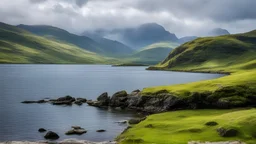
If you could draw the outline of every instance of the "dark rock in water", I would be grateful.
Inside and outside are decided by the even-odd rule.
[[[211,121],[204,124],[207,126],[214,126],[218,125],[218,123],[213,121]]]
[[[83,103],[86,103],[87,101],[87,99],[83,98],[78,98],[75,100]]]
[[[72,126],[73,129],[83,129],[79,126]]]
[[[28,104],[37,103],[37,101],[24,101],[20,103]]]
[[[26,104],[40,103],[44,103],[48,102],[44,100],[40,100],[38,101],[26,101],[20,102]]]
[[[75,101],[74,103],[80,106],[84,104],[83,103],[79,101]]]
[[[65,133],[67,135],[81,135],[85,133],[87,133],[87,131],[85,129],[81,128],[74,129],[74,128],[70,130]]]
[[[49,139],[54,140],[59,139],[59,135],[57,133],[50,131],[49,132],[48,131],[44,137],[45,139]]]
[[[55,100],[51,100],[53,105],[72,105],[72,104],[76,99],[70,96],[64,96],[66,97],[61,97]]]
[[[39,128],[39,130],[37,131],[41,132],[45,132],[48,131],[43,128]]]
[[[98,130],[95,132],[106,132],[106,130],[100,129],[102,130]]]
[[[68,96],[58,98],[56,101],[69,101],[74,102],[75,100],[76,99],[72,97],[68,95]]]
[[[233,129],[227,129],[220,127],[222,128],[218,128],[217,131],[218,132],[220,136],[225,137],[233,137],[237,136],[238,132],[237,130]]]
[[[102,94],[96,99],[100,102],[101,107],[102,106],[108,106],[109,105],[110,99],[107,92],[106,92]]]
[[[144,118],[138,118],[130,119],[128,122],[128,123],[133,125],[136,124],[137,124],[146,119],[146,117]]]
[[[55,101],[51,103],[54,105],[72,105],[72,101]]]

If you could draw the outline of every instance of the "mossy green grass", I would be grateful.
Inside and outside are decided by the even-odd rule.
[[[130,144],[134,143],[147,144],[186,144],[190,141],[197,141],[204,142],[208,141],[212,142],[221,141],[232,141],[239,140],[247,143],[248,144],[255,144],[256,140],[255,137],[256,131],[255,127],[256,123],[256,109],[234,109],[230,110],[189,110],[170,112],[148,116],[146,120],[138,124],[127,130],[124,134],[120,135],[117,139],[121,144]],[[222,137],[218,134],[217,129],[221,127],[227,129],[235,129],[238,131],[238,135],[235,137]],[[212,121],[216,122],[219,124],[215,126],[208,126],[204,124]]]

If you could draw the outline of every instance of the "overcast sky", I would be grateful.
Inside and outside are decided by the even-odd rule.
[[[53,25],[67,30],[74,33],[81,33],[85,30],[90,30],[102,28],[109,29],[129,27],[133,27],[145,23],[155,22],[165,27],[169,31],[176,34],[179,37],[183,36],[198,35],[207,30],[218,27],[226,29],[232,33],[236,33],[248,31],[256,29],[256,0],[0,0],[0,21],[11,24],[28,24],[32,25],[37,24]]]

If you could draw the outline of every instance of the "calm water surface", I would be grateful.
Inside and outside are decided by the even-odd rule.
[[[141,89],[145,87],[162,85],[177,84],[203,80],[216,78],[224,75],[210,74],[191,73],[156,71],[146,71],[144,67],[114,67],[103,65],[0,65],[0,141],[17,140],[25,140],[34,141],[43,140],[43,134],[38,133],[37,130],[42,127],[56,132],[60,135],[60,139],[67,139],[71,138],[84,139],[92,141],[98,141],[113,140],[127,126],[118,124],[114,122],[128,119],[135,116],[133,113],[121,111],[106,111],[85,105],[81,106],[55,106],[48,104],[31,104],[29,105],[19,103],[25,100],[37,100],[47,98],[57,98],[62,96],[69,95],[76,97],[82,97],[95,100],[101,93],[106,92],[110,94],[120,90],[126,90],[130,92],[136,89]],[[88,130],[87,133],[81,136],[65,136],[65,131],[69,130],[72,125],[78,125]],[[107,129],[106,133],[97,133],[96,129]]]

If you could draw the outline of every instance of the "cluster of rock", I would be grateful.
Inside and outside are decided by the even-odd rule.
[[[86,131],[85,129],[80,127],[81,126],[73,126],[72,125],[71,130],[68,131],[64,134],[69,135],[81,135],[87,133],[87,129]],[[52,131],[47,131],[46,129],[42,128],[41,128],[37,130],[39,131],[38,132],[42,133],[46,132],[47,132],[48,133],[46,133],[44,136],[45,139],[54,140],[59,139],[59,135],[56,133]],[[96,132],[104,132],[107,130],[99,129],[101,130],[97,130]]]
[[[146,94],[139,91],[141,90],[136,90],[129,94],[125,91],[120,91],[114,94],[112,97],[108,96],[108,93],[104,93],[98,97],[96,101],[87,101],[87,104],[91,106],[102,107],[111,107],[123,109],[129,109],[147,112],[148,113],[156,113],[180,109],[190,109],[213,108],[230,108],[250,106],[256,106],[256,91],[244,86],[238,86],[236,87],[223,87],[213,92],[195,92],[186,94],[186,96],[178,96],[169,92],[165,90],[162,90],[155,93]],[[235,94],[240,94],[241,96],[239,97]]]
[[[57,99],[46,99],[35,101],[24,101],[21,103],[27,104],[31,104],[36,103],[40,104],[45,103],[50,103],[54,105],[70,105],[74,104],[81,105],[87,102],[87,99],[83,98],[76,98],[69,96],[64,96],[66,97],[61,97]]]
[[[117,143],[113,141],[112,143],[112,141],[100,142],[93,142],[84,140],[68,139],[69,140],[65,140],[58,142],[52,142],[42,141],[36,142],[20,141],[13,141],[3,142],[1,143],[0,141],[0,144],[117,144]]]

